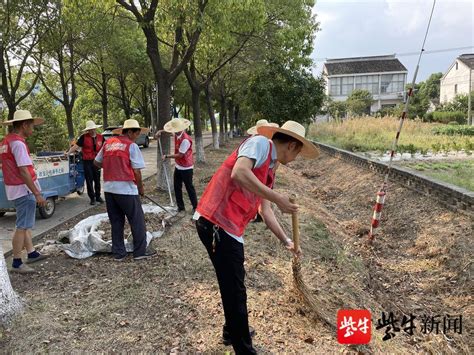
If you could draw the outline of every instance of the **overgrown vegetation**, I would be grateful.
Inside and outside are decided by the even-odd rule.
[[[460,125],[448,124],[450,125],[434,127],[433,132],[433,133],[439,135],[449,135],[470,136],[474,136],[474,126],[464,125]]]
[[[461,111],[436,111],[425,114],[423,120],[426,122],[435,122],[447,124],[452,123],[462,124],[466,123],[466,114]]]
[[[363,152],[372,151],[385,152],[391,149],[391,145],[397,131],[399,120],[394,117],[375,118],[373,117],[364,117],[345,120],[341,122],[337,122],[321,123],[310,127],[310,136],[317,141],[330,144],[354,152]],[[408,152],[413,154],[417,152],[424,154],[429,152],[438,153],[446,153],[452,151],[464,151],[469,155],[474,149],[474,136],[465,135],[460,137],[434,133],[434,129],[443,129],[443,127],[457,127],[455,126],[445,126],[434,123],[427,123],[413,120],[409,120],[404,123],[403,130],[399,142],[399,152]]]
[[[474,191],[474,160],[465,160],[463,161],[430,162],[419,162],[411,164],[407,164],[407,166],[420,172],[425,175],[432,177],[451,184],[462,187],[470,191]]]

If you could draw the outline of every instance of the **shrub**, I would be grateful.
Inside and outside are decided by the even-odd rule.
[[[432,121],[428,121],[431,122],[448,123],[454,121],[458,122],[460,124],[465,124],[466,122],[466,114],[460,111],[451,111],[453,112],[445,111],[434,111],[432,114]]]
[[[468,136],[474,136],[474,126],[464,125],[458,125],[456,122],[456,125],[452,125],[436,127],[433,129],[433,133],[437,135],[446,135],[451,136],[455,135]]]

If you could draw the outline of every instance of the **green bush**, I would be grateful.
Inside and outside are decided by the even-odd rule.
[[[450,136],[455,135],[470,136],[474,136],[474,126],[464,125],[446,125],[448,126],[443,126],[437,127],[433,129],[433,133],[437,135],[448,135]]]
[[[447,111],[435,111],[433,112],[425,115],[425,121],[430,122],[436,122],[443,123],[447,124],[454,121],[460,124],[465,124],[466,122],[466,114],[460,111],[455,111],[451,112]]]

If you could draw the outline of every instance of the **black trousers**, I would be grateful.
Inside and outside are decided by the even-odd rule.
[[[174,187],[178,210],[185,210],[185,207],[183,199],[182,188],[182,184],[184,183],[186,189],[193,208],[194,209],[196,208],[198,203],[196,194],[195,189],[192,182],[193,178],[193,169],[184,170],[180,170],[175,168],[174,175]]]
[[[83,160],[85,178],[87,189],[87,193],[92,202],[96,200],[96,199],[100,197],[101,189],[101,185],[100,178],[101,170],[94,166],[93,160]]]
[[[256,354],[249,331],[246,288],[244,282],[245,278],[244,259],[244,251],[243,244],[237,241],[222,230],[201,216],[196,223],[196,227],[199,237],[206,248],[213,265],[215,269],[221,295],[225,318],[225,323],[224,330],[229,332],[233,347],[236,354]],[[212,244],[214,232],[216,235],[216,246],[214,252]]]
[[[134,257],[145,255],[146,247],[146,228],[144,215],[141,202],[138,195],[124,195],[105,192],[106,207],[112,229],[112,252],[116,258],[120,258],[126,256],[127,254],[124,241],[124,230],[125,216],[126,216],[131,228],[133,239],[134,249],[133,253]]]

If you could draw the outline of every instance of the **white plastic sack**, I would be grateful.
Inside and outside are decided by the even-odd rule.
[[[70,244],[63,244],[62,249],[71,257],[81,259],[89,257],[98,252],[111,253],[112,240],[106,241],[102,240],[103,231],[98,230],[98,226],[104,221],[108,221],[108,216],[106,212],[101,214],[93,215],[81,221],[68,231],[67,232],[67,237],[69,238]],[[160,237],[164,233],[165,225],[163,222],[163,228],[158,231],[147,231],[147,247],[152,239]],[[142,205],[144,213],[154,213],[158,214],[164,211],[162,208],[154,205]],[[125,242],[125,246],[128,253],[133,251],[133,240],[131,234]]]

